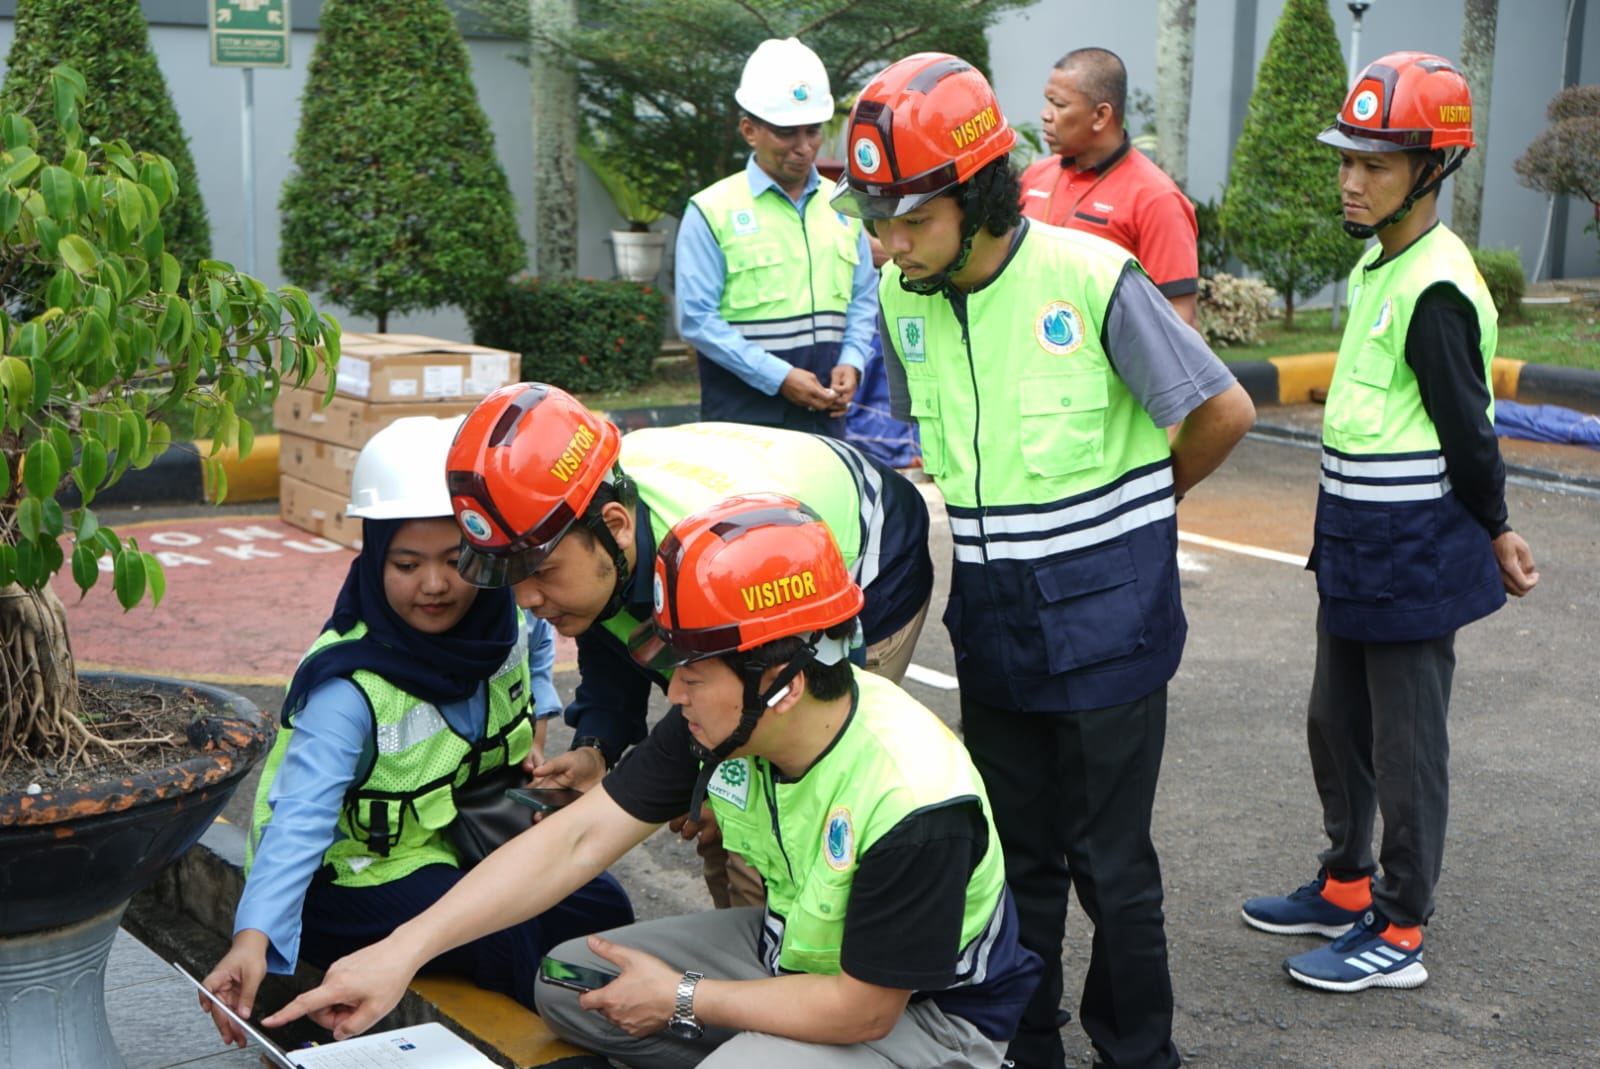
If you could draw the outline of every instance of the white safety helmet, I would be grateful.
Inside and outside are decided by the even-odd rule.
[[[765,40],[748,59],[735,98],[743,110],[773,126],[790,127],[824,123],[834,116],[834,104],[827,72],[818,56],[794,37]]]
[[[376,519],[415,519],[453,516],[446,480],[447,459],[454,436],[466,416],[460,415],[449,418],[422,416],[401,418],[380,430],[364,445],[354,465],[347,516]]]

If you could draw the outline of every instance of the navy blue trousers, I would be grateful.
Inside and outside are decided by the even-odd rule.
[[[464,976],[483,988],[506,994],[531,1009],[535,1007],[535,992],[541,960],[550,948],[567,940],[634,923],[634,914],[627,893],[610,873],[603,873],[544,913],[524,922],[473,941],[433,959],[424,970]],[[371,888],[340,887],[331,882],[331,869],[321,869],[308,890],[302,912],[301,958],[323,968],[339,958],[387,937],[395,928],[427,909],[460,880],[465,873],[446,864],[429,865],[399,880]]]

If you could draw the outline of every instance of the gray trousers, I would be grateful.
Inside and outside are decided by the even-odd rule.
[[[1318,647],[1308,713],[1309,754],[1331,846],[1318,857],[1333,876],[1343,881],[1377,873],[1371,838],[1377,813],[1384,821],[1378,860],[1382,870],[1373,881],[1374,904],[1394,924],[1408,927],[1426,924],[1434,909],[1434,891],[1440,875],[1448,814],[1448,756],[1447,716],[1455,658],[1454,633],[1430,640],[1391,643],[1346,640],[1329,634],[1318,621]]]
[[[577,992],[540,983],[537,996],[538,1012],[558,1036],[635,1069],[676,1069],[699,1066],[727,1069],[810,1069],[824,1066],[845,1069],[998,1069],[1006,1044],[988,1039],[964,1019],[947,1016],[929,1001],[913,1002],[888,1036],[874,1042],[846,1045],[807,1043],[754,1032],[738,1032],[708,1027],[701,1040],[682,1040],[663,1031],[644,1038],[631,1038],[599,1014],[579,1009]],[[733,980],[771,978],[757,955],[763,910],[745,908],[720,910],[644,922],[602,933],[606,939],[651,953],[679,970],[694,969],[710,979]],[[615,966],[591,953],[583,939],[575,939],[554,948],[549,955],[563,961],[614,971]]]

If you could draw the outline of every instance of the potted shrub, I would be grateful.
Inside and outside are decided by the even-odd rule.
[[[86,139],[79,121],[85,80],[70,68],[56,67],[28,108],[0,115],[0,324],[0,768],[0,1006],[0,1065],[115,1069],[123,1064],[106,1030],[101,982],[106,954],[128,897],[196,839],[267,744],[271,730],[254,706],[237,696],[176,681],[134,680],[131,688],[101,678],[85,688],[74,667],[63,607],[48,583],[64,569],[85,592],[101,578],[104,556],[115,595],[125,608],[160,599],[165,585],[158,560],[98,522],[95,494],[170,446],[166,415],[189,408],[198,432],[213,439],[208,465],[221,497],[226,481],[216,455],[225,448],[249,452],[254,432],[238,410],[271,398],[284,376],[299,382],[337,358],[339,329],[294,288],[274,290],[222,263],[203,259],[187,278],[165,244],[162,215],[181,193],[170,160],[117,141]],[[140,764],[107,730],[123,697],[177,712],[176,745],[151,753],[150,739],[139,740]],[[82,504],[64,509],[56,495],[70,482]],[[43,155],[37,122],[50,124],[55,150]]]
[[[627,227],[610,231],[617,278],[634,282],[652,282],[660,271],[666,236],[649,228],[664,215],[666,204],[683,180],[681,167],[673,163],[638,157],[595,127],[586,125],[579,141],[579,157],[602,184]]]

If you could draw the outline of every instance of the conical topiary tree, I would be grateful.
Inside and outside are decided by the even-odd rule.
[[[1220,220],[1234,253],[1285,298],[1285,324],[1292,327],[1296,295],[1304,296],[1349,272],[1363,247],[1342,232],[1336,153],[1314,139],[1336,117],[1346,94],[1346,67],[1326,0],[1287,0],[1263,58],[1224,196]]]
[[[84,76],[86,105],[80,118],[85,135],[109,142],[120,138],[167,158],[175,169],[178,186],[175,199],[160,212],[165,246],[186,273],[211,255],[209,226],[188,144],[154,53],[148,48],[148,26],[137,0],[17,0],[12,46],[0,102],[3,111],[21,111],[46,91],[53,67],[68,65]],[[47,108],[37,110],[42,154],[56,159],[63,143]]]
[[[352,312],[374,318],[380,331],[387,330],[389,314],[464,304],[520,269],[527,261],[507,181],[497,161],[489,125],[476,97],[468,55],[451,12],[442,0],[327,0],[321,11],[321,33],[309,67],[294,158],[298,170],[284,183],[280,267],[293,283],[317,291]]]

